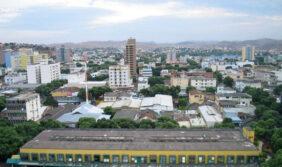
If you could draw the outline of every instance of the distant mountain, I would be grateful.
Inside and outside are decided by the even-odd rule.
[[[274,49],[282,50],[282,40],[269,39],[265,38],[263,39],[252,40],[236,41],[185,41],[177,43],[166,43],[144,42],[137,42],[137,47],[146,49],[150,48],[165,47],[174,47],[178,46],[196,48],[223,48],[240,49],[244,46],[248,45],[255,46],[256,48],[265,50]],[[89,42],[71,43],[59,43],[47,45],[53,47],[58,47],[61,45],[65,45],[66,47],[73,48],[103,48],[107,47],[122,48],[125,46],[126,41],[87,41]]]

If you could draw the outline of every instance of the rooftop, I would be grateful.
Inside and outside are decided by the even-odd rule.
[[[222,97],[226,97],[226,96],[230,97],[239,98],[252,98],[252,96],[246,93],[220,93],[218,94],[217,95],[217,96]]]
[[[35,98],[39,96],[39,94],[30,92],[25,93],[21,94],[20,94],[16,96],[12,97],[6,100],[12,101],[17,100],[21,101],[22,100],[27,100],[31,98]]]
[[[177,130],[146,130],[140,129],[136,130],[122,129],[93,129],[89,130],[69,129],[60,129],[58,130],[46,130],[41,133],[23,146],[22,149],[65,149],[70,150],[74,149],[89,150],[95,149],[96,150],[177,150],[198,150],[209,151],[222,150],[231,151],[236,150],[255,151],[257,149],[252,143],[242,136],[242,133],[238,130],[229,129],[225,130],[212,129],[206,130],[183,130],[185,129]]]

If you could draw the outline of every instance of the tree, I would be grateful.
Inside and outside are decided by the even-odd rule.
[[[193,90],[196,90],[196,88],[192,86],[188,86],[186,89],[186,91],[187,93]]]
[[[115,119],[114,122],[116,122],[118,127],[118,128],[122,128],[133,129],[138,128],[138,124],[134,121],[129,119]]]
[[[0,119],[0,127],[7,127],[12,125],[7,119],[1,118]]]
[[[224,85],[228,87],[233,87],[234,84],[234,80],[230,77],[228,76],[224,78],[223,81]]]
[[[174,120],[168,117],[159,117],[156,123],[156,127],[159,128],[169,129],[174,128],[179,128],[179,124]]]
[[[187,98],[182,98],[184,97],[178,99],[178,108],[181,110],[187,109],[186,108],[188,104]]]
[[[5,108],[6,104],[6,100],[4,96],[1,96],[0,99],[0,112]]]
[[[215,71],[213,74],[217,81],[217,85],[218,84],[222,83],[223,78],[222,74],[218,71]]]
[[[278,96],[282,95],[282,85],[279,85],[275,87],[273,91],[274,94]]]
[[[47,97],[43,104],[47,106],[59,107],[58,106],[58,102],[50,95],[51,96],[47,96]]]
[[[81,128],[91,128],[96,126],[96,120],[94,118],[90,118],[84,117],[86,118],[80,118],[78,122],[77,123],[76,127]]]
[[[216,91],[217,90],[213,87],[206,87],[206,92],[211,93],[213,93],[213,95]]]
[[[208,72],[212,72],[212,69],[210,68],[205,68],[205,71]]]
[[[155,122],[151,121],[152,120],[148,120],[144,119],[146,120],[141,120],[140,125],[139,123],[139,128],[148,129],[152,129],[156,127]]]
[[[269,160],[262,164],[262,167],[278,167],[282,166],[282,149],[279,149],[273,157]]]
[[[148,80],[149,85],[152,86],[156,85],[157,84],[164,84],[165,77],[164,79],[164,77],[154,76],[152,78],[151,76]]]
[[[27,121],[25,122],[24,122],[17,124],[14,126],[16,131],[17,131],[17,132],[22,138],[24,142],[26,142],[32,139],[33,138],[43,130],[43,129],[40,125],[39,123],[32,121]]]
[[[5,160],[5,159],[10,157],[12,155],[10,154],[16,153],[18,149],[23,143],[23,141],[21,137],[13,127],[0,127],[0,160]]]
[[[115,120],[107,120],[103,118],[104,119],[97,120],[97,122],[95,128],[118,128],[118,125]]]
[[[111,115],[111,118],[113,118],[113,116],[114,116],[116,112],[114,111],[112,107],[108,106],[106,108],[105,106],[104,113],[104,114]]]
[[[45,120],[40,122],[40,126],[45,129],[62,128],[66,127],[65,126],[65,125],[58,121],[51,119],[47,119],[49,120]]]
[[[235,128],[235,126],[232,121],[232,119],[228,118],[224,118],[223,122],[221,123],[216,123],[214,127],[217,128]]]

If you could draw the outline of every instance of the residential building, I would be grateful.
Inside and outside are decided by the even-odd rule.
[[[132,87],[132,81],[130,73],[130,67],[127,65],[114,65],[109,67],[109,86],[112,88],[125,88]]]
[[[130,74],[132,77],[136,77],[137,75],[137,70],[136,53],[136,40],[132,38],[131,38],[129,39],[128,39],[126,44],[125,51],[125,64],[129,65],[130,73]]]
[[[170,50],[167,54],[166,63],[169,64],[176,64],[178,61],[177,62],[176,51],[174,50]]]
[[[160,113],[162,111],[172,111],[174,110],[173,105],[172,96],[168,95],[157,94],[153,97],[145,97],[143,98],[140,106],[140,110],[144,110],[149,109],[154,111],[158,113]]]
[[[242,47],[242,61],[246,62],[245,61],[247,60],[250,61],[254,61],[255,59],[255,47],[249,46],[244,46],[246,47]]]
[[[146,77],[138,77],[138,79],[137,90],[140,91],[140,90],[149,88],[150,86],[148,82],[148,78]]]
[[[214,107],[210,106],[199,106],[199,111],[201,114],[206,123],[207,127],[215,127],[213,126],[217,123],[221,123],[223,120],[222,116]]]
[[[254,70],[254,78],[255,80],[259,80],[265,83],[266,83],[267,86],[272,87],[276,86],[277,84],[277,77],[274,72],[263,70]]]
[[[64,114],[57,119],[60,122],[64,123],[68,126],[71,127],[75,127],[80,118],[86,118],[84,117],[90,118],[94,118],[95,120],[104,119],[110,119],[110,115],[108,115],[104,114],[104,111],[100,108],[92,105],[86,102],[87,103],[82,103],[74,110]]]
[[[142,68],[140,71],[140,75],[144,77],[152,77],[153,76],[152,69],[151,67],[144,67],[146,68]]]
[[[191,77],[190,81],[190,85],[194,87],[198,90],[204,90],[208,87],[214,87],[215,89],[216,85],[216,80],[215,78],[199,77]]]
[[[69,103],[74,104],[80,104],[82,100],[78,97],[78,95],[80,88],[74,87],[61,87],[63,88],[59,88],[51,92],[52,97],[57,101],[59,105],[64,105]]]
[[[183,75],[178,75],[180,76],[171,76],[170,81],[170,85],[173,86],[180,86],[181,89],[186,89],[189,85],[189,78],[187,76]]]
[[[189,91],[189,103],[192,104],[192,103],[203,104],[205,101],[205,94],[203,92],[196,90],[192,90],[194,91]]]
[[[85,71],[77,71],[79,72],[75,72],[68,74],[62,74],[60,75],[60,79],[63,79],[68,81],[68,83],[76,83],[85,82],[86,80],[86,75]]]
[[[69,166],[100,166],[188,166],[258,166],[261,151],[251,142],[255,132],[249,129],[244,130],[243,133],[239,130],[235,129],[211,129],[191,130],[187,129],[171,130],[155,130],[150,129],[146,130],[120,129],[53,129],[49,130],[45,130],[24,145],[20,149],[19,156],[14,156],[7,161],[11,165],[24,166],[35,165],[41,167],[59,165]]]
[[[6,109],[5,109],[1,112],[1,116],[6,118],[12,123],[18,123],[29,120],[36,121],[38,121],[42,116],[45,107],[41,107],[40,98],[39,94],[35,93],[27,92],[29,93],[20,94],[16,96],[6,99]]]
[[[4,78],[4,80],[5,84],[12,85],[12,84],[25,83],[27,81],[27,77],[26,73],[19,72],[21,73],[13,73],[7,74]]]
[[[106,92],[104,95],[104,102],[114,102],[120,100],[127,100],[131,98],[131,94],[128,93],[123,91],[119,91],[117,92]]]
[[[40,64],[32,65],[28,65],[27,70],[28,83],[33,84],[45,83],[49,83],[54,80],[60,79],[61,72],[60,71],[60,63],[46,64],[48,63],[42,63]]]
[[[56,56],[57,62],[66,63],[70,62],[71,61],[72,53],[71,49],[67,48],[63,45],[61,45],[61,47],[57,50],[57,54]]]
[[[236,93],[236,90],[233,89],[229,87],[226,87],[222,84],[221,84],[217,86],[217,90],[216,93]]]
[[[6,67],[7,68],[12,68],[12,64],[13,58],[14,57],[18,56],[18,52],[14,51],[10,49],[6,49],[4,50],[3,51],[3,56],[4,60],[3,60]]]
[[[244,88],[248,86],[249,87],[258,88],[262,88],[262,82],[259,80],[248,79],[245,79],[241,80],[236,80],[235,83],[235,89],[241,92],[245,89]]]
[[[237,105],[242,106],[250,106],[251,100],[252,102],[252,98],[249,94],[245,93],[225,93],[221,94],[216,94],[216,100],[219,105],[220,100],[221,101],[233,101],[237,103]]]

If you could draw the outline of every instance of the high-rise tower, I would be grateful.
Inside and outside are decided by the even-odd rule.
[[[129,65],[130,69],[130,74],[132,77],[136,77],[137,73],[136,56],[136,40],[132,38],[129,38],[127,41],[125,51],[125,63]]]

